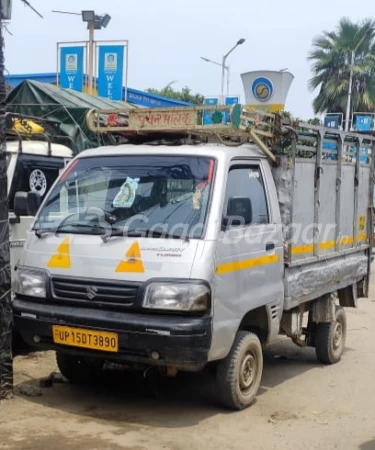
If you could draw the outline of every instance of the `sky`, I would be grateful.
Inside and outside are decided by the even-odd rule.
[[[232,53],[228,60],[231,73],[230,95],[240,95],[243,103],[244,95],[240,74],[254,70],[279,70],[287,68],[295,76],[285,106],[294,116],[306,119],[313,116],[312,103],[315,94],[308,90],[308,81],[311,76],[310,63],[307,59],[314,38],[324,30],[333,30],[341,17],[347,17],[354,21],[375,16],[375,0],[369,0],[315,0],[311,3],[304,0],[272,0],[256,2],[249,0],[144,0],[140,1],[116,0],[28,0],[45,18],[40,18],[19,0],[13,0],[12,19],[8,27],[12,35],[6,33],[6,68],[9,74],[56,72],[56,42],[88,40],[88,31],[79,16],[55,14],[51,10],[79,12],[86,9],[94,10],[98,14],[108,13],[112,18],[108,28],[96,32],[96,40],[129,40],[129,87],[142,90],[151,87],[160,89],[172,81],[177,89],[187,86],[194,92],[208,96],[219,95],[221,90],[221,67],[200,60],[201,56],[217,61],[242,37],[247,41]]]

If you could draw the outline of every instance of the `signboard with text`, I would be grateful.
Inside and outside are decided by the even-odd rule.
[[[62,47],[60,51],[60,88],[70,89],[81,92],[83,91],[84,73],[84,47],[80,46],[81,47],[76,46],[72,47]]]
[[[99,62],[98,93],[100,97],[104,97],[113,100],[118,101],[122,101],[123,78],[124,70],[124,53],[125,47],[122,45],[104,45],[99,47]]]

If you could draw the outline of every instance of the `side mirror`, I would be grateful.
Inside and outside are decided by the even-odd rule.
[[[35,216],[41,204],[41,198],[38,192],[16,192],[14,200],[14,212],[17,217],[24,216]]]
[[[17,192],[15,193],[14,204],[14,214],[18,217],[27,215],[27,192]]]
[[[41,204],[41,197],[39,193],[31,191],[32,192],[28,192],[27,197],[27,211],[29,216],[35,216],[38,211]]]
[[[223,226],[226,227],[229,225],[244,225],[252,223],[252,207],[251,200],[246,197],[231,197],[228,202],[227,215],[223,219]]]

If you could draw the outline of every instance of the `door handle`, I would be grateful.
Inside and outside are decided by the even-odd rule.
[[[266,251],[270,251],[275,249],[275,244],[273,243],[267,243],[265,247]]]

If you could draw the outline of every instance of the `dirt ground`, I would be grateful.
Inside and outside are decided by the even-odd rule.
[[[250,409],[236,413],[224,411],[215,405],[210,380],[198,375],[181,376],[161,387],[156,397],[149,396],[130,378],[119,374],[113,375],[101,386],[76,386],[66,383],[54,383],[52,387],[38,388],[40,380],[56,370],[54,353],[41,353],[15,358],[15,398],[0,403],[0,450],[10,449],[35,450],[47,449],[60,450],[72,449],[87,450],[123,449],[132,450],[153,450],[212,449],[239,450],[304,449],[375,450],[375,284],[373,284],[371,298],[361,300],[358,310],[348,310],[348,332],[347,347],[341,362],[334,366],[325,367],[318,364],[313,349],[299,349],[283,338],[266,352],[264,374],[261,390],[256,402]],[[30,392],[30,385],[36,387],[34,392]]]

